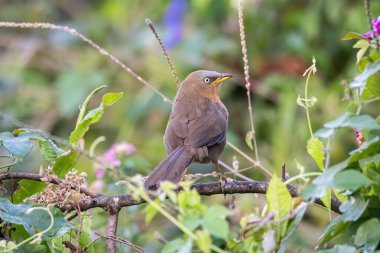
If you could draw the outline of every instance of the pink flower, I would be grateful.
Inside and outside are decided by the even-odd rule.
[[[380,16],[378,17],[374,19],[373,19],[371,23],[376,36],[379,36],[380,34]],[[362,37],[372,40],[373,38],[373,34],[372,30],[367,32],[363,34],[362,33]]]
[[[98,158],[97,162],[94,163],[93,167],[95,171],[97,180],[102,180],[105,174],[105,168],[107,167],[111,167],[113,168],[121,166],[122,162],[121,159],[125,157],[125,156],[129,156],[135,153],[136,152],[136,148],[131,144],[125,141],[117,143],[116,143],[111,146],[105,153]]]
[[[359,131],[360,130],[355,128],[354,131],[356,138],[357,141],[360,147],[365,141],[365,138],[361,132]]]
[[[124,155],[128,156],[131,155],[136,152],[136,148],[131,144],[125,141],[124,142],[116,143],[111,147],[116,153],[116,154],[120,155]]]

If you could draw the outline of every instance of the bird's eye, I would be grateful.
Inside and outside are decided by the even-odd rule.
[[[205,79],[204,77],[204,81],[205,83],[209,83],[210,82],[210,78],[206,77]]]

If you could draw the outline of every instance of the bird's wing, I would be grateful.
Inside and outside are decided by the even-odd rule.
[[[226,138],[227,124],[227,114],[223,106],[217,103],[207,101],[203,108],[202,113],[192,120],[189,121],[188,126],[188,130],[184,144],[193,147],[211,146],[213,145],[224,142]]]
[[[195,148],[205,146],[210,146],[215,144],[224,142],[226,138],[227,122],[227,113],[224,106],[218,103],[203,99],[198,101],[197,104],[183,103],[179,106],[173,107],[167,127],[164,139],[166,148],[169,153],[180,145],[186,145]]]

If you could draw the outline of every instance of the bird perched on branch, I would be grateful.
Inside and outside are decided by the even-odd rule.
[[[180,181],[186,169],[192,162],[203,163],[207,163],[212,162],[219,171],[218,159],[226,143],[226,136],[228,121],[228,113],[226,108],[219,98],[219,90],[222,82],[232,77],[232,74],[220,73],[214,71],[198,70],[188,75],[181,85],[177,93],[166,129],[164,137],[164,143],[168,155],[166,159],[160,163],[148,177],[144,184],[145,188],[150,189],[157,189],[161,181],[168,180],[177,183]]]

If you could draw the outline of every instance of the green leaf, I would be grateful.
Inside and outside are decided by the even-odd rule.
[[[288,220],[286,219],[279,221],[281,218],[289,215],[291,210],[292,202],[292,198],[288,190],[282,181],[275,175],[271,179],[267,190],[266,199],[268,207],[268,212],[275,212],[275,219],[277,220],[276,224],[276,229],[277,241],[279,242],[280,238],[284,236],[286,232],[286,228],[287,226]]]
[[[365,53],[368,49],[370,45],[369,41],[367,40],[362,40],[364,39],[357,41],[353,46],[353,48],[360,48],[360,49],[357,53],[357,59],[356,63],[358,64],[361,60],[363,57]]]
[[[146,212],[145,221],[148,225],[149,224],[151,220],[155,217],[158,212],[158,210],[150,204],[145,207],[145,214]],[[160,201],[157,199],[153,201],[157,203],[158,204],[160,204]]]
[[[200,250],[204,253],[211,253],[211,244],[212,242],[210,236],[208,232],[203,230],[199,230],[194,234],[196,234],[198,239],[197,239],[196,243]]]
[[[78,126],[82,120],[84,116],[87,109],[87,106],[92,97],[101,90],[107,87],[104,85],[93,90],[87,97],[83,103],[81,107],[80,105],[80,110],[77,121],[76,126]]]
[[[96,108],[90,111],[81,119],[82,115],[80,113],[78,120],[75,130],[71,133],[70,138],[70,143],[75,146],[78,145],[79,140],[84,136],[89,129],[89,126],[94,123],[98,122],[102,116],[105,108],[111,105],[121,98],[123,95],[123,93],[108,93],[103,96],[102,102],[99,107]]]
[[[23,133],[21,133],[17,136],[14,136],[12,133],[8,132],[3,132],[0,136],[0,141],[5,148],[11,153],[16,156],[22,159],[29,153],[33,146],[33,142],[29,139],[30,138]]]
[[[225,218],[229,213],[228,209],[227,209],[223,206],[219,205],[215,205],[210,207],[205,210],[203,222],[203,227],[207,230],[208,230],[211,235],[227,240],[228,233],[229,231],[229,227],[228,223]]]
[[[375,62],[368,62],[363,72],[354,79],[349,85],[351,89],[359,88],[363,88],[364,87],[366,83],[368,78],[380,70],[380,60],[376,60]]]
[[[373,218],[363,223],[358,229],[354,241],[356,246],[364,246],[363,248],[364,252],[373,252],[376,248],[378,244],[380,241],[380,223],[379,219],[375,218]]]
[[[16,205],[12,204],[8,199],[4,198],[0,198],[0,209],[1,207],[0,215],[1,219],[13,224],[18,224],[23,225],[27,232],[31,235],[44,230],[50,225],[51,221],[50,217],[46,211],[37,209],[30,213],[26,211],[32,207],[32,203],[24,203]],[[44,238],[50,238],[59,237],[66,233],[73,226],[65,220],[63,215],[61,211],[56,208],[50,209],[54,217],[54,224],[52,228],[48,231]]]
[[[214,205],[206,209],[204,216],[207,217],[212,217],[216,218],[225,219],[226,216],[229,215],[230,211],[225,207],[220,205]]]
[[[371,130],[380,129],[380,124],[373,118],[367,115],[354,115],[351,113],[346,112],[338,118],[334,120],[324,124],[325,127],[328,128],[332,129],[342,127],[358,128],[359,129]]]
[[[317,138],[315,137],[313,137],[308,141],[307,146],[307,151],[317,164],[321,171],[322,170],[323,172],[323,163],[324,159],[325,159],[323,150],[324,146],[322,142]]]
[[[357,149],[350,152],[349,162],[352,163],[359,161],[361,159],[371,156],[375,154],[380,153],[380,137],[378,136],[377,136],[371,140],[367,141],[363,144]]]
[[[319,239],[321,241],[320,242],[319,246],[324,245],[333,239],[346,229],[349,223],[343,221],[344,217],[340,216],[338,216],[331,222],[330,223],[323,232]]]
[[[178,238],[174,240],[167,243],[166,243],[161,252],[162,253],[191,253],[192,245],[192,240],[190,237],[185,244],[185,242],[182,238]]]
[[[18,181],[19,188],[14,192],[13,199],[14,203],[21,203],[24,199],[37,193],[42,191],[46,185],[44,182],[41,182],[25,179]],[[57,158],[53,166],[53,172],[60,178],[64,178],[67,172],[75,166],[80,155],[74,150],[69,150],[61,155],[61,156]]]
[[[356,248],[352,246],[346,245],[335,245],[333,249],[317,251],[319,253],[356,253]]]
[[[190,212],[192,213],[188,213],[182,216],[182,215],[179,216],[179,220],[190,230],[192,231],[196,229],[197,228],[202,224],[202,221],[199,216],[198,213]]]
[[[305,203],[301,203],[297,208],[295,211],[296,213],[296,215],[294,219],[290,221],[286,234],[283,239],[282,239],[278,250],[277,253],[284,253],[286,249],[285,244],[291,237],[294,233],[301,222],[304,216],[307,209],[307,204]]]
[[[348,127],[361,129],[370,130],[380,129],[380,124],[373,118],[367,115],[359,115],[357,116],[352,116],[347,119],[347,121],[343,123],[342,127]]]
[[[334,179],[334,183],[333,183],[336,188],[342,189],[346,189],[352,191],[354,191],[361,187],[365,187],[371,184],[371,180],[361,173],[355,170],[346,170],[336,174]]]
[[[55,163],[56,159],[61,155],[65,152],[64,151],[56,146],[56,144],[52,141],[48,139],[44,140],[46,141],[39,141],[39,144],[41,152],[42,157],[48,162],[52,164]]]
[[[363,101],[371,99],[376,97],[380,97],[380,84],[379,86],[380,80],[380,72],[376,72],[376,73],[368,78],[365,86],[362,92],[361,97],[361,98]]]
[[[247,132],[245,139],[247,145],[252,151],[253,149],[252,141],[253,139],[253,135],[252,131],[248,131],[250,132]]]
[[[344,35],[341,39],[342,40],[349,40],[356,39],[358,40],[363,39],[362,35],[358,33],[354,32],[348,32],[348,33]]]
[[[315,138],[316,137],[322,138],[326,139],[334,135],[335,131],[334,129],[328,128],[322,128],[318,130],[314,133]]]
[[[331,189],[329,188],[327,188],[325,194],[321,199],[321,200],[325,206],[328,210],[330,219],[331,221]]]
[[[66,152],[56,159],[56,161],[53,166],[53,172],[60,178],[64,178],[64,177],[69,170],[73,168],[76,164],[80,155],[80,154],[73,149]]]
[[[369,201],[365,201],[365,200],[359,197],[351,197],[348,201],[344,202],[340,207],[340,211],[344,214],[340,216],[344,221],[354,221],[358,220],[366,209],[368,205]]]
[[[75,246],[76,244],[77,233],[75,231],[71,230],[66,233],[60,237],[59,238],[55,238],[50,241],[48,241],[48,245],[51,251],[54,252],[66,252],[67,250],[66,246],[61,242],[66,241],[71,241]],[[83,212],[82,221],[82,230],[79,239],[79,248],[83,248],[89,244],[92,240],[91,235],[93,233],[91,229],[92,224],[92,220],[91,216],[88,215],[87,212]],[[93,245],[86,250],[86,252],[91,253],[95,253],[95,250]],[[75,228],[78,229],[80,225],[76,224],[75,223]]]
[[[342,127],[342,126],[348,119],[348,118],[352,116],[352,113],[348,112],[346,112],[337,118],[331,121],[324,124],[324,127],[329,128],[335,128]]]
[[[18,187],[14,194],[13,195],[13,202],[17,204],[23,202],[23,200],[37,193],[42,191],[46,186],[47,185],[43,182],[34,181],[34,180],[23,179],[18,182]]]
[[[44,159],[50,163],[54,163],[56,158],[62,154],[63,150],[58,147],[53,141],[45,137],[44,133],[34,129],[20,128],[22,129],[17,129],[13,132],[18,136],[15,136],[8,132],[3,133],[0,137],[0,142],[3,141],[3,145],[12,153],[17,156],[21,158],[25,157],[33,146],[33,140],[38,142],[39,146],[40,146],[41,154]]]

